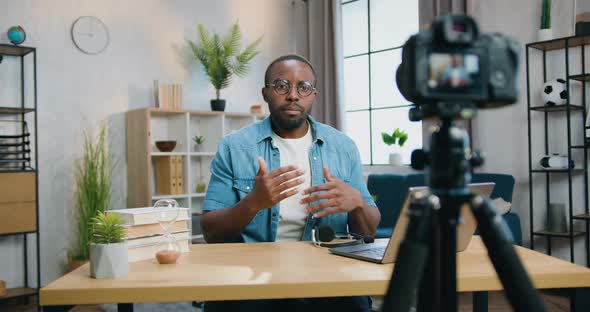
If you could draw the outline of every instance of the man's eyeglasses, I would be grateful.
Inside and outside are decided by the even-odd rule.
[[[277,79],[272,83],[267,83],[266,86],[268,87],[272,87],[275,92],[280,95],[285,95],[291,92],[291,84],[289,81],[282,79]],[[311,82],[307,81],[300,81],[297,86],[297,93],[302,97],[306,97],[312,94],[315,89]]]

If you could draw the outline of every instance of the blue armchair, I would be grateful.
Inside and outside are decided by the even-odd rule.
[[[367,183],[370,194],[375,197],[377,205],[381,213],[381,221],[378,227],[376,237],[379,238],[386,238],[390,237],[398,217],[409,188],[410,187],[425,185],[425,178],[423,173],[414,173],[412,174],[370,174]],[[490,197],[492,199],[501,197],[507,202],[512,202],[513,193],[515,181],[513,176],[505,174],[477,173],[472,176],[472,183],[495,182],[495,187]],[[503,216],[513,235],[514,243],[522,246],[522,231],[519,217],[516,213],[510,212]]]

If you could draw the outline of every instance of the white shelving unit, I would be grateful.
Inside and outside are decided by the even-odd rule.
[[[230,113],[206,111],[175,110],[152,108],[146,108],[128,111],[126,115],[127,129],[127,141],[128,207],[141,207],[150,206],[160,199],[172,198],[178,201],[181,206],[190,208],[193,215],[201,215],[205,192],[197,192],[197,183],[203,182],[208,185],[210,176],[210,164],[215,154],[219,140],[225,135],[257,121],[259,117],[255,115],[243,113]],[[156,194],[155,158],[164,156],[182,156],[184,177],[183,190],[181,194]],[[172,152],[160,152],[155,145],[155,141],[168,141],[173,140],[177,142],[176,146]],[[198,149],[192,139],[197,135],[205,137],[205,141]]]

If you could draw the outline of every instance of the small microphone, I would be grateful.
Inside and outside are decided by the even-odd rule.
[[[335,233],[331,227],[326,225],[319,225],[321,226],[317,226],[317,238],[322,242],[329,242],[335,239],[336,238],[336,234]],[[367,244],[371,243],[374,243],[375,239],[371,236],[365,236],[355,233],[346,233],[349,235],[355,238],[356,239],[364,241],[362,242]]]

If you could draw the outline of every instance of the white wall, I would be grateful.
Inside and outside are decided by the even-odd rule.
[[[253,60],[251,73],[244,79],[235,79],[231,87],[220,93],[227,101],[226,111],[246,112],[252,104],[261,104],[260,91],[266,66],[273,58],[288,52],[292,46],[289,28],[290,0],[219,0],[215,1],[197,0],[127,0],[123,1],[59,0],[2,0],[0,7],[0,42],[8,43],[4,30],[13,25],[22,25],[27,32],[27,40],[24,45],[37,47],[38,85],[40,209],[42,284],[46,284],[62,275],[68,250],[75,228],[71,221],[73,206],[73,164],[80,156],[84,130],[95,126],[102,120],[108,120],[111,129],[110,147],[118,162],[114,177],[114,208],[126,207],[125,123],[124,114],[127,110],[153,105],[151,89],[153,79],[184,83],[184,108],[209,110],[209,99],[214,97],[214,91],[197,64],[187,54],[186,39],[196,40],[196,27],[199,22],[218,32],[226,33],[231,23],[239,19],[244,39],[248,44],[262,34],[261,54]],[[92,56],[81,53],[72,43],[69,29],[77,17],[91,15],[99,18],[108,26],[111,42],[106,51],[101,54]],[[7,281],[8,287],[22,286],[21,250],[19,240],[13,237],[1,237],[0,245],[0,279]],[[0,66],[0,100],[14,95],[16,84],[14,70],[8,69],[12,62],[8,60]],[[32,282],[36,283],[34,266],[30,267]]]
[[[519,71],[520,99],[517,104],[494,110],[480,110],[475,124],[474,145],[487,155],[486,163],[480,172],[496,172],[512,174],[516,179],[513,208],[521,217],[525,242],[528,247],[529,238],[529,197],[527,115],[525,44],[537,41],[537,32],[540,22],[541,0],[506,0],[484,1],[474,0],[470,2],[473,15],[477,18],[481,31],[498,31],[512,36],[520,41],[523,50]],[[571,36],[573,32],[572,27],[573,1],[553,1],[552,16],[552,27],[556,37]],[[549,129],[550,153],[567,153],[565,119],[565,113],[552,114]],[[545,216],[545,174],[534,174],[535,228],[538,230],[544,228]],[[542,81],[542,53],[531,50],[530,58],[531,80],[531,94],[534,105],[541,105],[539,92]],[[537,166],[540,156],[544,153],[543,130],[543,113],[532,112],[533,128],[533,166]],[[565,76],[565,60],[563,52],[552,52],[547,54],[548,79]],[[559,176],[552,175],[555,179],[551,190],[552,202],[560,202],[567,203],[567,174]],[[577,213],[583,212],[583,195],[581,174],[574,177],[574,208]],[[553,239],[553,255],[570,261],[569,244],[563,239]],[[571,128],[578,131],[572,134],[575,144],[579,145],[582,140],[582,122],[579,113],[571,113],[575,122]],[[576,262],[585,265],[584,238],[577,238],[575,246]],[[570,74],[581,72],[579,50],[571,54],[570,67]],[[535,248],[543,251],[545,247],[545,240],[537,237]],[[572,103],[580,105],[579,86],[571,90],[576,94]],[[572,157],[577,160],[577,166],[582,167],[580,151]]]

